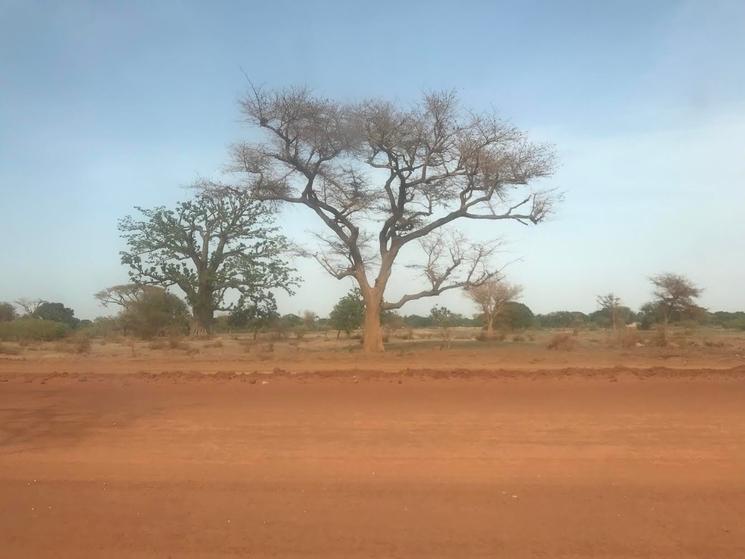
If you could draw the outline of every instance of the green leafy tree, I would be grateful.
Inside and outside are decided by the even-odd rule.
[[[8,322],[13,320],[16,318],[16,314],[15,307],[11,303],[5,302],[0,302],[0,322]]]
[[[692,281],[681,275],[669,273],[663,273],[650,278],[654,288],[655,299],[652,303],[656,306],[665,326],[672,320],[679,320],[695,316],[701,309],[694,301],[700,296],[703,290],[695,285]]]
[[[578,311],[557,311],[542,315],[537,315],[537,320],[541,327],[550,328],[578,328],[586,324],[588,320],[588,315]]]
[[[332,310],[329,317],[332,327],[337,330],[338,334],[343,331],[348,335],[362,325],[364,319],[365,307],[361,293],[359,289],[354,289],[339,300]]]
[[[535,317],[529,306],[518,302],[510,301],[505,304],[503,309],[497,320],[496,324],[500,327],[511,330],[526,329],[535,325]]]
[[[74,310],[65,306],[61,303],[44,301],[40,304],[34,313],[34,317],[61,323],[73,328],[77,326],[79,321],[74,315]]]
[[[247,329],[252,331],[255,339],[260,330],[268,328],[279,320],[280,316],[277,311],[276,302],[273,300],[266,300],[257,305],[253,304],[243,305],[232,310],[229,315],[227,322],[230,327],[236,329]]]
[[[246,192],[204,182],[194,199],[178,203],[175,209],[160,207],[152,209],[137,208],[142,219],[128,216],[119,221],[119,229],[129,249],[120,253],[122,263],[130,267],[130,277],[134,283],[157,285],[163,287],[177,286],[183,293],[192,310],[192,334],[210,333],[216,310],[228,311],[244,305],[263,306],[274,300],[273,289],[282,289],[290,293],[295,281],[292,269],[283,258],[289,247],[285,238],[276,233],[269,206],[257,203]],[[227,303],[231,294],[238,302]]]

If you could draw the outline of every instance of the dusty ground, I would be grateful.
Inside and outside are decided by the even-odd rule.
[[[0,363],[0,556],[12,558],[368,557],[745,558],[745,370],[601,369],[529,370],[528,364],[511,371],[465,373],[461,370],[469,361],[461,354],[458,374],[443,365],[426,372],[348,372],[203,375],[204,362],[166,368],[166,356],[112,361],[95,351],[86,357],[7,358]],[[381,371],[394,369],[396,357],[385,357]],[[443,350],[440,356],[458,362],[457,352]],[[324,368],[311,361],[305,368]]]

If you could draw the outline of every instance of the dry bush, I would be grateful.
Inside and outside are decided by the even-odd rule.
[[[62,353],[66,353],[89,354],[92,348],[92,343],[90,337],[85,335],[71,337],[61,342],[56,343],[53,347],[54,351]]]
[[[622,328],[618,333],[618,342],[622,348],[629,348],[637,346],[637,344],[641,344],[641,338],[637,329],[631,328]]]
[[[481,331],[480,333],[476,335],[475,340],[483,342],[497,341],[499,342],[503,341],[507,338],[507,334],[504,332],[498,332],[494,333],[490,336],[487,335],[485,331]]]
[[[13,347],[0,343],[0,354],[5,355],[17,355],[21,353],[21,349],[16,347]]]
[[[513,336],[512,339],[513,342],[525,342],[525,338],[523,336],[518,334]]]
[[[218,339],[214,339],[216,340],[209,341],[203,344],[204,349],[205,348],[222,348],[224,344],[223,344],[222,340]]]
[[[73,347],[75,352],[79,354],[87,354],[91,352],[92,346],[92,342],[90,337],[86,335],[82,335],[72,340]]]
[[[187,350],[188,346],[184,343],[182,338],[178,336],[170,336],[168,339],[168,347],[171,349],[176,349]]]
[[[655,332],[651,339],[652,345],[659,347],[665,347],[669,345],[668,335],[666,329],[663,327],[659,327]]]
[[[148,343],[147,347],[152,350],[158,350],[165,349],[167,345],[165,341],[163,340],[156,340],[149,343]]]
[[[404,340],[413,340],[414,338],[414,334],[413,329],[409,328],[404,331],[404,332],[400,334],[400,338]]]
[[[548,343],[547,348],[551,350],[562,350],[567,351],[572,350],[575,346],[575,340],[571,332],[562,332],[554,335]]]

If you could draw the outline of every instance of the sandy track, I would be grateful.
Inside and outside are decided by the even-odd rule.
[[[745,557],[745,376],[740,372],[677,375],[672,372],[574,373],[553,381],[550,375],[436,375],[387,375],[272,377],[200,379],[188,376],[53,376],[6,376],[0,384],[0,557],[510,557],[671,557]]]

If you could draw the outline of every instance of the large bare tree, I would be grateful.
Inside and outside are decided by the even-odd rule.
[[[507,303],[514,301],[519,297],[523,290],[521,286],[509,283],[499,278],[495,278],[478,285],[467,288],[466,293],[471,299],[480,309],[483,317],[486,329],[486,336],[490,338],[493,337],[494,327],[495,322],[503,311]]]
[[[493,116],[476,114],[461,109],[454,93],[429,93],[409,109],[378,100],[349,104],[319,97],[303,87],[269,91],[253,87],[240,104],[247,121],[267,133],[262,141],[234,146],[235,170],[243,174],[243,183],[258,199],[303,205],[315,213],[327,229],[327,235],[319,235],[323,248],[313,255],[330,274],[338,279],[353,277],[358,284],[365,302],[364,350],[383,351],[381,311],[399,308],[411,300],[437,295],[447,290],[471,287],[488,281],[497,274],[490,261],[496,249],[493,243],[471,243],[456,232],[442,229],[460,219],[540,223],[552,209],[552,195],[528,188],[533,181],[551,174],[554,154],[549,147],[529,142],[524,132]],[[429,285],[390,302],[384,298],[394,263],[404,248],[414,242],[424,251],[424,263],[418,266]]]

